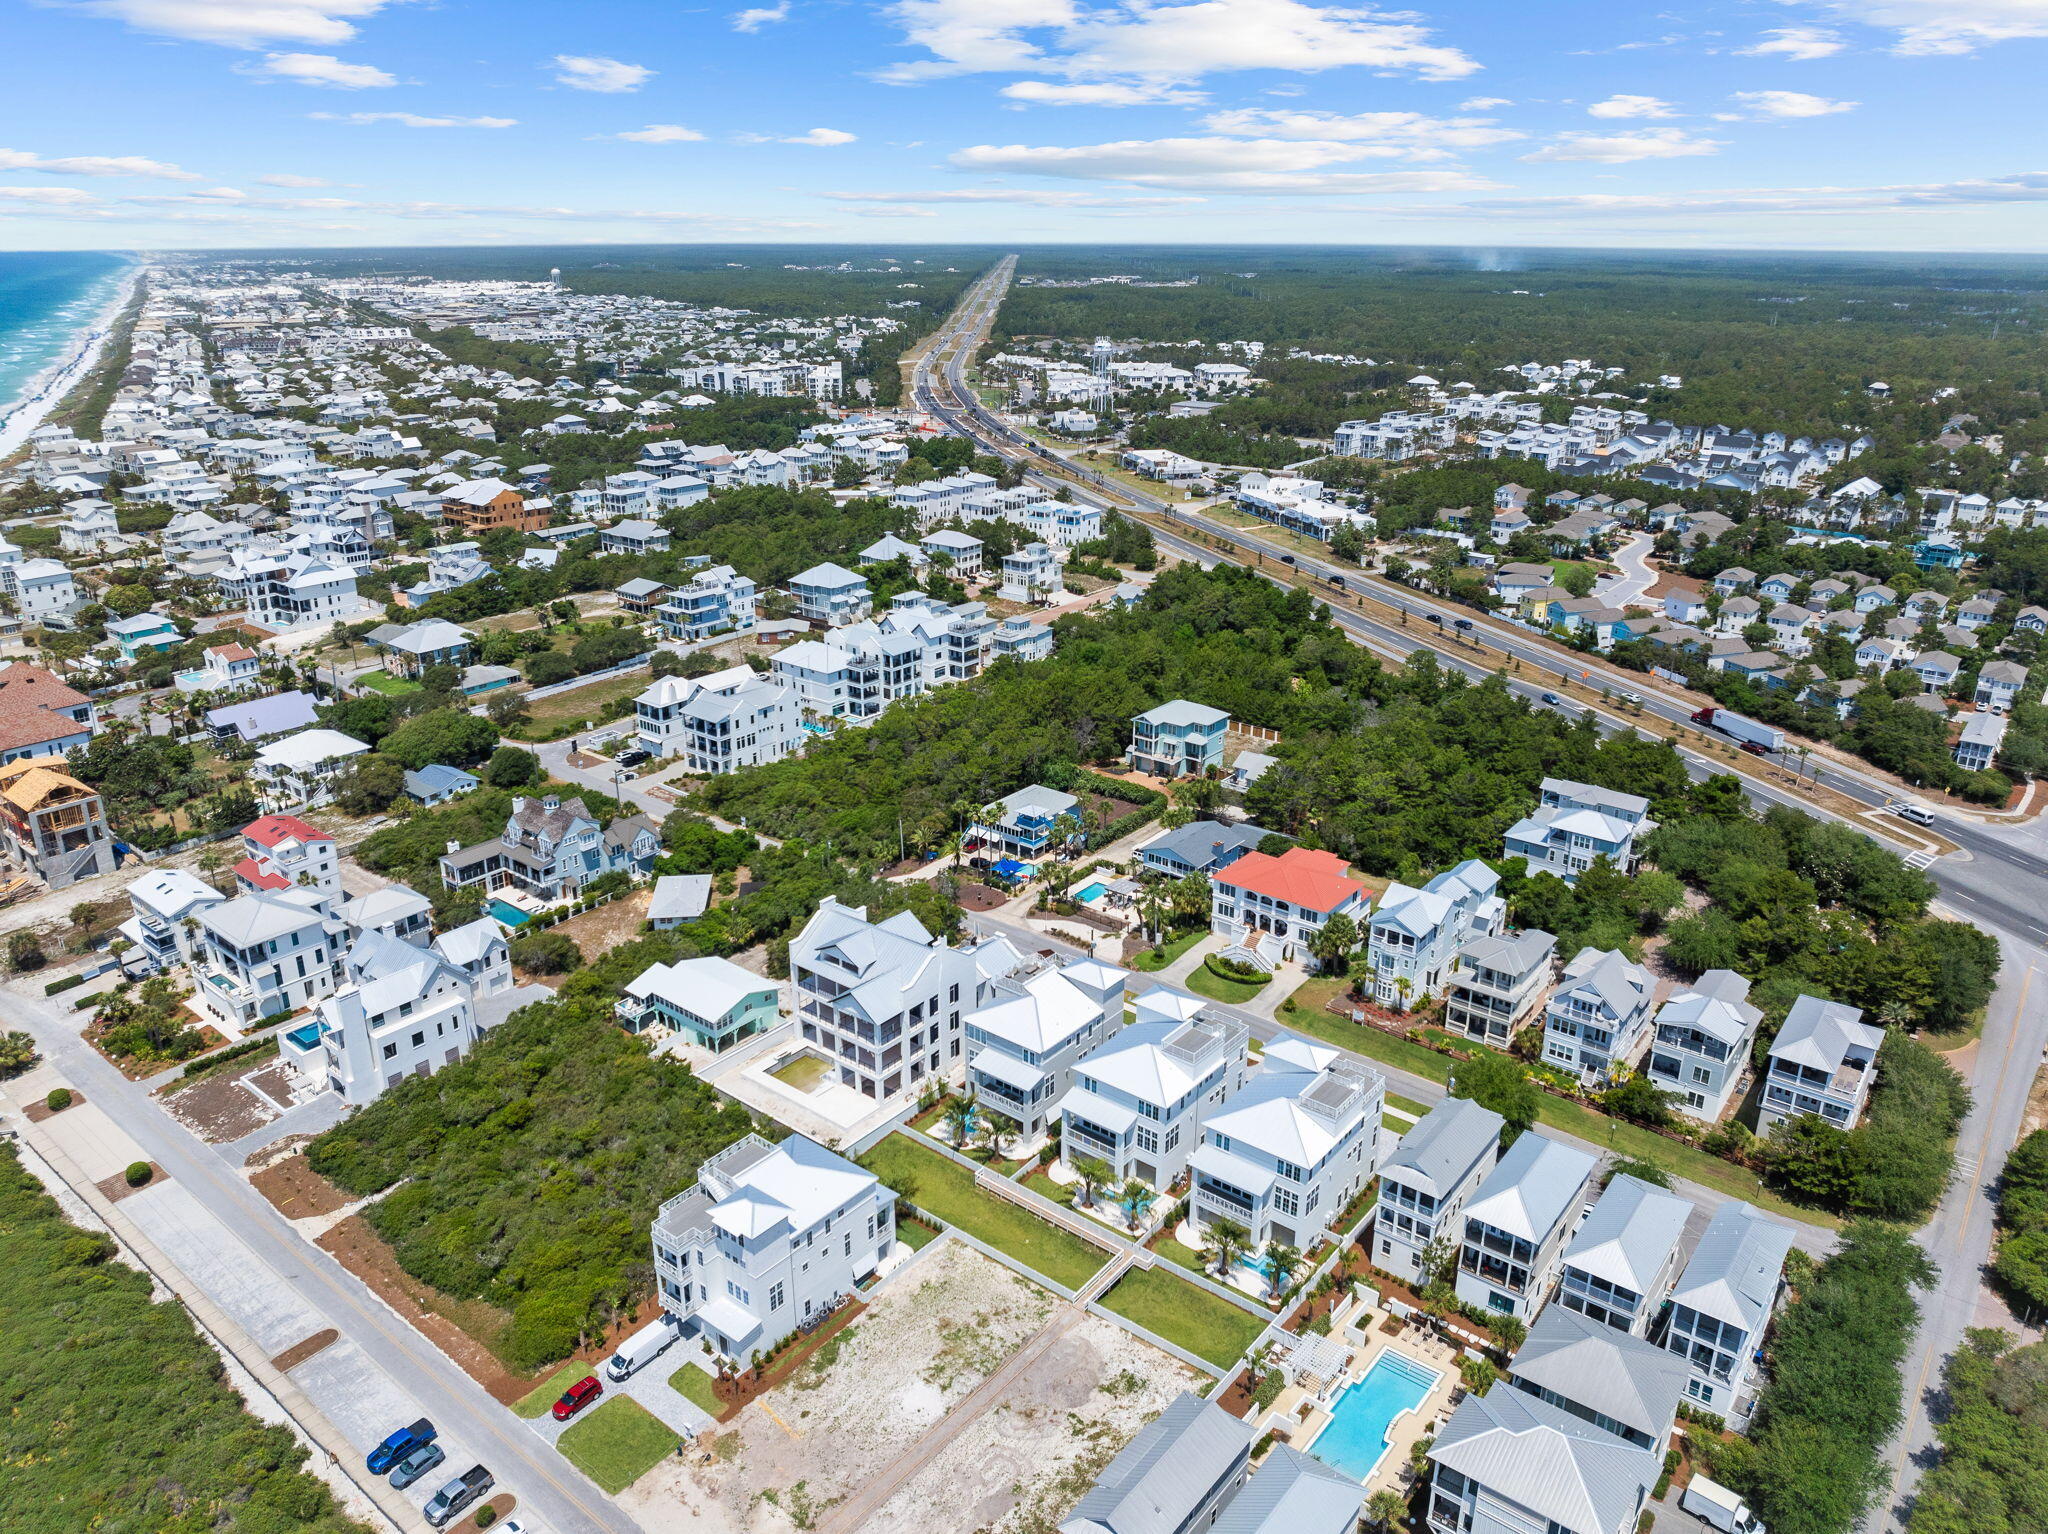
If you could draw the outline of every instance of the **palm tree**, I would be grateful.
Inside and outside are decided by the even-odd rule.
[[[1216,1259],[1219,1276],[1227,1277],[1231,1268],[1248,1248],[1251,1237],[1250,1229],[1237,1221],[1226,1218],[1219,1218],[1210,1222],[1207,1227],[1211,1252]]]
[[[1271,1293],[1277,1298],[1294,1272],[1302,1265],[1302,1253],[1296,1248],[1274,1239],[1269,1241],[1260,1255],[1260,1267],[1268,1282]]]
[[[1384,1534],[1405,1534],[1408,1508],[1406,1500],[1397,1492],[1389,1488],[1375,1492],[1368,1500],[1364,1512],[1367,1521]]]
[[[1093,1206],[1097,1192],[1114,1180],[1114,1169],[1105,1161],[1092,1155],[1073,1158],[1070,1164],[1081,1186],[1083,1203]]]
[[[1116,1194],[1116,1201],[1124,1210],[1127,1222],[1133,1230],[1137,1229],[1145,1215],[1158,1198],[1156,1192],[1146,1184],[1135,1178],[1126,1181]]]
[[[944,1119],[952,1135],[954,1145],[963,1151],[975,1127],[978,1110],[978,1097],[971,1089],[965,1096],[952,1098],[946,1105]]]
[[[990,1111],[984,1118],[981,1129],[981,1137],[987,1149],[991,1162],[1001,1159],[1003,1149],[1022,1129],[1021,1123],[1002,1112]]]

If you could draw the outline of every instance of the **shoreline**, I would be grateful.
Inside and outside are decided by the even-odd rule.
[[[31,380],[25,392],[0,415],[0,460],[19,450],[33,431],[42,425],[54,408],[94,369],[113,333],[115,323],[134,297],[138,286],[149,266],[138,260],[126,270],[109,302],[79,328],[65,351]]]

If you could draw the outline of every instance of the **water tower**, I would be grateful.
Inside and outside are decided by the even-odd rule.
[[[550,269],[549,279],[551,287],[558,292],[563,289],[562,271],[558,266]]]

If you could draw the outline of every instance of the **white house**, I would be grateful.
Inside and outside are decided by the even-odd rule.
[[[332,729],[314,728],[277,740],[261,748],[249,768],[249,778],[260,802],[272,810],[306,808],[325,803],[331,798],[334,781],[351,760],[372,750],[367,744]]]
[[[1722,1417],[1739,1429],[1746,1426],[1756,1396],[1756,1356],[1783,1288],[1783,1268],[1794,1241],[1791,1228],[1766,1218],[1747,1203],[1732,1200],[1718,1204],[1673,1292],[1662,1346],[1686,1360],[1690,1369],[1684,1395],[1700,1409]]]
[[[1662,1305],[1678,1275],[1681,1243],[1692,1206],[1688,1201],[1625,1173],[1613,1177],[1562,1255],[1555,1302],[1598,1324],[1644,1338],[1661,1316]]]
[[[1244,1084],[1249,1029],[1243,1023],[1208,1013],[1196,998],[1157,987],[1137,999],[1135,1020],[1081,1059],[1073,1068],[1073,1084],[1060,1101],[1061,1157],[1070,1166],[1083,1156],[1107,1163],[1116,1184],[1135,1179],[1162,1191],[1178,1179],[1194,1152],[1204,1120]]]
[[[1332,918],[1341,915],[1362,928],[1372,899],[1370,886],[1351,878],[1344,859],[1327,851],[1292,847],[1277,856],[1251,851],[1211,876],[1212,931],[1228,940],[1227,956],[1268,971],[1291,959],[1318,966],[1310,945]]]
[[[1634,1063],[1646,1041],[1656,983],[1648,971],[1619,952],[1584,948],[1566,965],[1560,984],[1546,1005],[1544,1059],[1551,1064],[1577,1073],[1586,1081],[1609,1080]]]
[[[1400,1138],[1399,1145],[1380,1166],[1380,1188],[1372,1236],[1374,1265],[1418,1287],[1430,1279],[1424,1271],[1424,1252],[1441,1237],[1455,1245],[1463,1235],[1462,1215],[1466,1202],[1498,1160],[1500,1135],[1505,1122],[1501,1115],[1469,1099],[1449,1097],[1440,1100]]]
[[[663,1310],[720,1356],[742,1364],[765,1352],[808,1321],[832,1310],[886,1259],[896,1242],[894,1193],[866,1169],[794,1133],[775,1145],[752,1133],[701,1163],[697,1182],[660,1206],[651,1233],[657,1287]]]
[[[1017,1121],[1023,1140],[1035,1140],[1047,1130],[1049,1114],[1071,1086],[1072,1067],[1080,1058],[1123,1025],[1124,994],[1129,972],[1087,957],[1055,969],[1033,966],[991,982],[990,1001],[965,1015],[966,1085],[987,1107]]]
[[[1760,1010],[1748,1002],[1749,980],[1729,970],[1708,970],[1687,990],[1674,996],[1658,1010],[1646,1073],[1659,1088],[1678,1095],[1680,1111],[1711,1124],[1720,1121],[1749,1063],[1752,1042],[1762,1017]]]
[[[1063,591],[1063,578],[1060,562],[1053,549],[1035,540],[1001,559],[1002,582],[998,594],[1003,600],[1024,603],[1035,603],[1049,600]]]
[[[342,980],[346,926],[331,910],[331,899],[313,888],[299,887],[272,894],[248,894],[194,912],[200,928],[191,962],[195,983],[192,1004],[234,1038],[266,1017],[295,1012],[330,994]]]
[[[1516,1139],[1466,1205],[1455,1288],[1461,1301],[1511,1315],[1527,1324],[1548,1299],[1565,1243],[1577,1226],[1586,1188],[1598,1164],[1598,1156],[1529,1130]]]
[[[1222,710],[1185,700],[1172,700],[1133,717],[1131,742],[1126,750],[1126,761],[1133,770],[1164,778],[1222,772],[1225,762],[1225,748],[1230,716]]]
[[[370,930],[359,935],[346,951],[346,981],[318,1003],[314,1019],[280,1037],[281,1054],[310,1080],[321,1081],[350,1105],[367,1104],[409,1076],[425,1076],[465,1055],[480,1035],[471,978],[436,951]]]
[[[333,837],[290,814],[268,814],[251,823],[242,831],[243,857],[232,868],[242,893],[273,893],[295,887],[308,887],[336,900],[342,896],[338,854]]]
[[[1618,873],[1632,873],[1637,860],[1636,841],[1655,829],[1657,823],[1649,819],[1647,799],[1566,780],[1546,778],[1541,783],[1538,809],[1506,832],[1504,856],[1523,858],[1527,873],[1549,872],[1571,883],[1598,858],[1605,856]]]
[[[228,897],[186,871],[175,869],[153,869],[144,872],[129,883],[126,889],[133,915],[118,928],[151,962],[157,970],[191,962],[199,929],[193,919],[198,912],[224,902]]]
[[[1758,1132],[1765,1133],[1785,1120],[1813,1114],[1837,1129],[1851,1129],[1862,1119],[1885,1032],[1863,1021],[1860,1009],[1803,994],[1797,998],[1769,1049],[1769,1063],[1758,1113]]]
[[[1482,861],[1471,858],[1438,875],[1420,890],[1395,881],[1383,891],[1369,923],[1368,957],[1379,1002],[1405,1007],[1436,996],[1454,972],[1457,953],[1472,939],[1499,935],[1505,920],[1505,904],[1496,894],[1498,876]]]
[[[1199,1230],[1218,1217],[1246,1226],[1254,1249],[1272,1242],[1302,1250],[1311,1246],[1374,1177],[1386,1082],[1379,1073],[1327,1046],[1291,1039],[1271,1047],[1250,1080],[1207,1117],[1191,1161],[1189,1218]]]
[[[801,740],[800,699],[784,679],[759,675],[743,663],[700,677],[662,676],[635,698],[635,736],[637,745],[658,759],[682,758],[694,772],[717,773],[779,760],[797,750]]]
[[[834,563],[827,562],[816,566],[791,579],[788,590],[800,618],[832,628],[868,618],[873,608],[872,594],[864,578]]]

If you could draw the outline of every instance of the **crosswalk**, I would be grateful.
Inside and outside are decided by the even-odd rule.
[[[1907,854],[1903,860],[1908,867],[1917,871],[1923,871],[1932,865],[1935,858],[1934,854],[1925,850],[1919,850]]]

